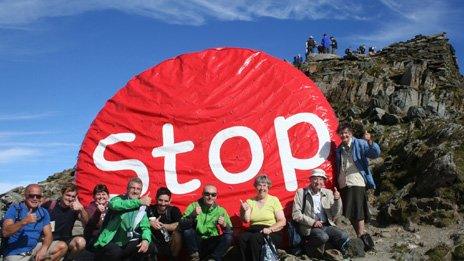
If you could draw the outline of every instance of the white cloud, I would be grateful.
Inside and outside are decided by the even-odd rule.
[[[17,147],[18,148],[12,148],[1,150],[0,151],[0,164],[3,163],[10,163],[14,161],[17,161],[22,160],[26,157],[34,156],[40,153],[37,150],[33,149]]]
[[[262,17],[269,17],[279,19],[321,19],[325,18],[336,19],[363,19],[360,15],[361,5],[357,1],[335,0],[263,0],[259,1],[251,0],[173,0],[169,1],[163,0],[156,1],[136,0],[97,0],[93,1],[71,0],[5,0],[0,3],[0,27],[9,28],[30,24],[45,18],[75,15],[90,11],[112,10],[149,17],[163,22],[175,24],[200,25],[205,23],[207,19],[213,19],[225,21],[239,20],[248,21]]]
[[[347,37],[351,41],[360,43],[363,42],[371,45],[382,46],[386,46],[394,42],[401,41],[408,39],[418,34],[423,34],[427,35],[454,31],[458,28],[463,25],[463,19],[459,17],[461,12],[457,12],[456,7],[450,5],[445,1],[413,0],[409,1],[381,0],[381,3],[391,11],[392,15],[379,21],[378,29],[360,34]]]
[[[11,131],[2,131],[4,132],[0,132],[0,138],[8,138],[22,136],[32,136],[47,135],[52,134],[52,132],[42,131],[28,131],[30,132],[22,131],[13,132]]]
[[[0,114],[0,121],[8,121],[25,120],[29,120],[40,119],[50,117],[56,115],[56,112],[45,112],[41,113],[26,113],[6,114]]]
[[[49,147],[77,147],[81,145],[79,144],[74,143],[58,142],[36,143],[32,142],[2,142],[1,144],[0,142],[0,147],[30,147],[34,148]]]

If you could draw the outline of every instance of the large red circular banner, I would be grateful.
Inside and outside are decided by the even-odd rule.
[[[150,192],[153,197],[160,186],[167,186],[173,193],[173,203],[183,210],[190,203],[201,197],[202,189],[206,184],[214,184],[218,189],[218,203],[226,208],[232,217],[239,213],[240,199],[244,200],[255,195],[253,184],[254,178],[261,173],[268,174],[273,183],[269,193],[278,196],[284,206],[290,207],[296,188],[307,186],[312,168],[325,169],[329,177],[327,185],[331,187],[334,144],[340,143],[336,131],[338,122],[333,110],[322,93],[310,79],[290,64],[262,52],[237,48],[219,48],[179,56],[163,62],[133,78],[107,102],[91,125],[83,142],[78,158],[76,180],[81,200],[85,204],[90,203],[93,186],[101,182],[108,186],[111,194],[125,193],[127,181],[134,176],[140,177],[144,184],[143,194]]]

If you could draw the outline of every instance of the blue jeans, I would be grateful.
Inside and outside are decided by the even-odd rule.
[[[308,254],[312,255],[316,252],[320,252],[317,254],[322,254],[324,250],[324,247],[327,242],[331,243],[333,247],[344,252],[344,248],[349,239],[349,236],[347,232],[338,228],[334,226],[324,226],[321,228],[312,228],[309,236],[305,237],[305,249],[307,250]]]
[[[232,231],[230,230],[225,230],[223,234],[219,236],[211,237],[206,239],[202,239],[196,232],[195,229],[192,228],[182,231],[182,236],[184,244],[187,248],[189,255],[195,252],[199,252],[200,256],[200,259],[207,257],[213,258],[218,261],[222,259],[232,242],[233,238]]]

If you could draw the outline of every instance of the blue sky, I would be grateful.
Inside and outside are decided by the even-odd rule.
[[[291,59],[295,54],[304,53],[305,40],[312,34],[318,41],[324,33],[334,35],[339,43],[339,54],[347,47],[355,48],[362,43],[379,49],[397,41],[408,40],[418,34],[434,34],[445,31],[456,50],[461,71],[464,66],[464,41],[462,31],[464,27],[464,2],[459,0],[452,1],[426,0],[368,0],[364,1],[338,0],[265,0],[259,1],[237,0],[217,1],[197,0],[146,1],[136,0],[0,0],[0,193],[17,186],[43,180],[50,175],[75,165],[79,147],[92,120],[110,97],[135,75],[167,59],[183,53],[224,46],[245,47],[264,51],[277,57]]]

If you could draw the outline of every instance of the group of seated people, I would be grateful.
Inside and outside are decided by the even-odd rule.
[[[92,260],[156,260],[158,255],[163,255],[172,260],[178,259],[183,244],[191,260],[221,260],[233,242],[233,228],[227,210],[217,204],[218,190],[214,185],[204,185],[202,197],[188,206],[183,215],[179,209],[171,204],[171,193],[165,186],[158,189],[156,195],[156,204],[152,205],[152,200],[149,194],[142,196],[143,182],[137,177],[128,181],[126,194],[109,199],[109,192],[106,185],[100,184],[93,189],[93,201],[85,209],[77,199],[77,190],[74,184],[63,186],[61,199],[43,202],[42,188],[37,184],[28,185],[25,190],[25,202],[10,205],[4,216],[2,227],[3,241],[6,246],[2,251],[5,261],[30,260],[73,260],[80,253],[90,254]],[[336,226],[334,222],[341,213],[349,219],[357,235],[367,247],[373,247],[374,243],[365,229],[365,221],[369,220],[366,189],[375,188],[375,184],[368,166],[368,158],[377,158],[380,154],[380,149],[377,143],[373,142],[370,133],[364,132],[364,139],[354,138],[352,128],[346,124],[340,126],[338,132],[342,141],[336,152],[336,170],[334,180],[334,191],[325,188],[326,174],[323,169],[313,169],[309,179],[309,185],[296,191],[294,198],[290,224],[296,224],[301,240],[300,246],[311,256],[320,257],[324,252],[326,242],[343,253],[350,241],[347,233]],[[268,194],[272,183],[267,175],[261,174],[256,177],[254,184],[256,195],[244,202],[240,199],[240,217],[243,222],[249,224],[241,232],[238,238],[242,260],[261,260],[262,247],[270,241],[279,248],[282,242],[282,230],[287,223],[279,197]],[[84,226],[84,236],[72,236],[73,225],[78,218]]]
[[[133,178],[128,182],[126,194],[109,199],[109,191],[105,185],[99,184],[93,190],[93,200],[85,209],[79,202],[75,185],[69,184],[63,187],[61,199],[42,202],[42,188],[37,184],[28,185],[25,190],[25,201],[18,204],[12,204],[5,214],[2,232],[7,241],[4,257],[5,261],[59,259],[73,260],[82,250],[91,253],[94,260],[156,260],[157,255],[163,255],[173,260],[178,259],[183,244],[191,260],[221,260],[233,242],[233,227],[227,211],[216,203],[218,192],[214,185],[205,185],[202,197],[188,206],[183,215],[178,207],[171,205],[171,192],[165,186],[158,189],[156,195],[156,204],[152,205],[150,195],[141,196],[143,183],[139,178]],[[324,188],[325,172],[319,168],[312,172],[308,188],[298,190],[295,196],[292,218],[299,223],[302,236],[308,240],[308,253],[312,254],[330,240],[333,246],[343,250],[349,239],[347,233],[337,228],[333,221],[341,212],[340,194]],[[270,237],[275,246],[280,246],[282,242],[282,230],[286,224],[286,220],[281,203],[277,197],[268,194],[271,182],[267,175],[259,175],[254,182],[256,196],[240,203],[240,218],[249,225],[240,235],[238,239],[242,260],[260,260],[261,250],[265,237]],[[83,236],[72,236],[73,225],[78,218],[84,226]],[[303,202],[306,192],[311,196],[310,205],[303,209]]]

